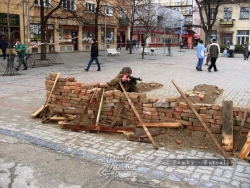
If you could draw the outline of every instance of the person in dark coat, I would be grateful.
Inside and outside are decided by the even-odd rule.
[[[98,52],[98,44],[96,40],[94,39],[92,39],[91,51],[91,55],[87,68],[86,67],[85,71],[88,71],[93,61],[95,60],[96,63],[98,67],[97,71],[101,71],[100,62],[99,64],[98,57],[99,53]]]
[[[6,50],[8,47],[8,43],[5,39],[3,36],[0,42],[0,47],[2,51],[3,57],[5,60],[6,58]]]
[[[216,39],[213,39],[213,41],[211,45],[209,47],[209,53],[211,60],[211,64],[208,68],[208,71],[211,72],[211,70],[213,67],[215,72],[219,70],[217,69],[216,65],[216,61],[219,56],[220,52],[220,48],[219,44],[216,43]]]
[[[130,84],[130,80],[129,75],[130,77],[132,73],[132,69],[129,67],[124,67],[119,73],[116,77],[106,84],[108,84],[110,86],[116,86],[118,90],[123,91],[119,83],[120,81],[126,91],[129,92],[136,92],[138,93],[139,91],[136,85],[137,84],[133,85]]]
[[[121,51],[121,42],[120,38],[118,38],[117,43],[117,50],[120,49]]]

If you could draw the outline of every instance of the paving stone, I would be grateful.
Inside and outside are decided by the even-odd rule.
[[[249,174],[241,173],[237,172],[236,171],[234,175],[241,177],[250,178]]]
[[[156,166],[158,167],[155,169],[160,170],[165,171],[163,170],[167,167],[165,166]]]
[[[236,167],[236,171],[239,172],[243,172],[245,167],[246,166],[239,165]]]
[[[85,156],[83,155],[87,154],[87,152],[82,150],[77,150],[77,151],[73,153],[73,155],[80,156]]]
[[[240,182],[235,180],[234,179],[231,183],[232,185],[236,187],[240,187]]]
[[[89,153],[83,157],[87,159],[93,159],[91,160],[96,159],[100,156],[94,154]]]
[[[181,180],[182,176],[172,173],[168,175],[167,176],[166,178],[173,181],[179,182]]]
[[[176,168],[171,167],[167,166],[165,169],[166,172],[173,172]]]
[[[211,180],[215,180],[215,181],[228,183],[232,180],[231,179],[225,178],[223,178],[219,176],[213,176],[212,175]]]
[[[193,171],[203,174],[212,174],[212,171],[207,171],[202,169],[198,169],[198,168]]]
[[[213,175],[218,176],[222,176],[223,172],[223,170],[222,169],[218,169],[218,168],[214,170]]]
[[[197,185],[199,183],[199,179],[198,178],[186,177],[185,177],[181,180],[186,181],[187,181],[189,185]]]
[[[249,188],[250,186],[249,187],[250,184],[248,183],[242,183],[241,188]]]
[[[229,185],[225,185],[221,184],[220,186],[219,184],[219,188],[231,188],[233,187]]]
[[[206,181],[210,181],[211,176],[209,175],[203,174],[205,175],[201,175],[200,177],[201,179]]]
[[[201,187],[204,188],[202,187],[208,188],[212,188],[216,186],[216,184],[210,182],[204,181],[201,183],[200,182],[200,187]]]
[[[175,169],[177,170],[173,170],[178,173],[190,175],[192,172],[193,171],[179,169]]]
[[[154,170],[149,174],[152,178],[153,177],[160,179],[163,178],[164,174],[166,174],[162,171],[158,170]]]
[[[250,180],[248,176],[248,178],[242,177],[240,177],[235,175],[231,178],[233,178],[233,180],[240,181],[240,182],[249,183],[250,186]]]
[[[150,170],[150,168],[144,167],[137,167],[136,171],[139,173],[143,174],[147,174]]]

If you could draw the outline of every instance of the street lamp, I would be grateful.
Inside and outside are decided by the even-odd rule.
[[[106,5],[105,8],[105,12],[104,10],[105,20],[105,25],[104,38],[104,44],[105,56],[106,59]]]

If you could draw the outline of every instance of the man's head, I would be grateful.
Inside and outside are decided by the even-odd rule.
[[[198,41],[202,44],[203,44],[203,40]]]
[[[123,73],[121,74],[130,74],[128,75],[132,74],[132,69],[129,67],[124,67],[121,72]]]
[[[18,39],[16,42],[17,45],[20,45],[20,41]]]
[[[216,39],[215,38],[211,41],[216,42]]]

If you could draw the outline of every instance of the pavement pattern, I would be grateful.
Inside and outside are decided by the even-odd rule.
[[[191,90],[198,84],[206,84],[215,85],[224,90],[221,96],[215,102],[221,105],[223,100],[232,100],[235,106],[250,107],[250,61],[244,61],[243,56],[240,54],[233,58],[220,57],[217,61],[218,72],[207,72],[207,66],[203,66],[203,71],[196,71],[197,58],[195,49],[185,49],[180,52],[178,48],[172,48],[172,56],[166,56],[163,48],[157,48],[153,55],[146,55],[142,58],[139,50],[130,54],[122,48],[120,56],[106,56],[100,51],[101,72],[97,71],[97,67],[94,62],[88,73],[84,71],[89,59],[89,52],[66,53],[60,54],[64,64],[21,70],[19,75],[13,76],[0,76],[0,134],[18,139],[35,146],[44,147],[63,154],[100,164],[102,168],[98,171],[92,173],[99,173],[100,177],[110,176],[137,183],[141,185],[156,187],[217,187],[224,188],[235,187],[250,188],[250,164],[243,160],[239,160],[235,157],[232,158],[234,164],[230,166],[226,165],[204,166],[188,165],[194,159],[223,159],[220,153],[210,153],[203,150],[184,148],[180,150],[171,150],[167,146],[154,150],[151,144],[132,142],[114,135],[110,140],[104,134],[72,132],[61,130],[57,124],[51,123],[42,124],[40,119],[31,119],[30,115],[45,103],[45,88],[44,84],[45,78],[50,72],[61,72],[61,77],[74,76],[77,81],[89,83],[98,82],[103,83],[109,81],[116,76],[123,67],[130,66],[133,71],[133,76],[142,78],[143,82],[156,82],[164,84],[163,88],[149,92],[148,97],[154,97],[164,100],[166,96],[179,96],[178,92],[170,80],[174,80],[184,92]],[[183,166],[167,163],[167,159],[191,159]],[[0,187],[9,184],[8,177],[0,173]],[[4,74],[6,63],[1,57],[0,62],[0,74]],[[0,165],[0,170],[5,168],[4,165]]]

